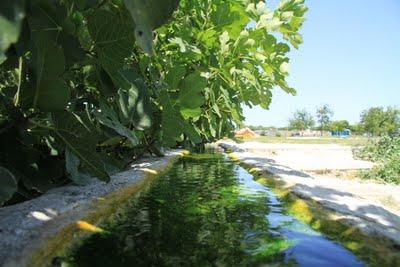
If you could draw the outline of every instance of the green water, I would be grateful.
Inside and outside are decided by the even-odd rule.
[[[86,239],[63,260],[69,266],[245,266],[364,266],[350,251],[322,236],[286,213],[278,198],[266,187],[256,183],[248,172],[219,154],[212,154],[187,157],[181,160],[166,174],[156,179],[145,193],[138,198],[133,198],[122,211],[101,226],[106,232],[93,235]]]

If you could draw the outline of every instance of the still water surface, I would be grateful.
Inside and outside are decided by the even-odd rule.
[[[93,235],[88,238],[67,257],[67,266],[252,266],[365,266],[354,254],[337,243],[329,239],[287,214],[281,202],[270,189],[254,181],[252,176],[246,170],[218,154],[202,154],[183,158],[166,174],[155,179],[147,191],[138,198],[133,198],[120,213],[103,225],[105,232]]]

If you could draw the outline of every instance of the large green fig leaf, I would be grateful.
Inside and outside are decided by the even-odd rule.
[[[147,86],[146,86],[141,78],[137,74],[133,69],[127,69],[120,72],[121,76],[124,80],[118,80],[117,83],[120,88],[118,92],[119,98],[119,104],[123,118],[136,129],[143,130],[151,126],[151,116],[152,118],[151,109],[150,98]]]
[[[177,89],[179,84],[185,75],[186,73],[186,67],[182,65],[178,65],[168,70],[164,80],[168,85],[171,89]]]
[[[43,193],[55,187],[60,186],[65,182],[65,163],[60,159],[56,157],[50,157],[46,157],[39,159],[33,167],[35,169],[35,173],[32,173],[28,178],[31,184],[30,188]],[[24,178],[24,185],[28,184]]]
[[[7,169],[1,166],[0,167],[0,207],[8,200],[12,197],[12,196],[17,190],[17,181],[13,174]]]
[[[92,178],[88,175],[84,173],[79,172],[80,160],[71,150],[68,146],[67,146],[65,150],[65,154],[66,170],[70,175],[71,180],[77,184],[80,185],[85,185],[89,183],[91,179]]]
[[[25,15],[24,12],[24,0],[1,0],[0,3],[0,65],[6,58],[4,54],[11,44],[15,43],[18,40],[23,19]]]
[[[187,108],[197,108],[201,106],[204,102],[204,97],[202,93],[205,88],[207,84],[206,82],[206,78],[202,77],[200,72],[195,72],[190,74],[180,83],[179,88],[180,88],[179,95],[179,101],[182,107]]]
[[[166,23],[172,14],[179,4],[179,0],[161,0],[163,1],[155,0],[124,0],[125,5],[130,13],[135,24],[135,37],[138,44],[145,52],[149,54],[153,54],[152,44],[153,40],[153,31],[162,25]]]
[[[65,109],[70,97],[71,92],[68,86],[62,77],[65,70],[65,59],[62,47],[57,44],[57,39],[61,32],[62,28],[61,24],[65,18],[65,12],[59,5],[50,5],[46,2],[35,3],[31,3],[31,13],[28,20],[35,46],[33,53],[33,68],[35,76],[35,85],[30,84],[22,86],[21,97],[25,103],[29,103],[32,107],[40,109],[44,111],[59,111]]]
[[[184,127],[183,122],[179,115],[180,115],[174,108],[167,92],[164,91],[160,93],[160,99],[163,109],[162,116],[161,127],[163,131],[163,142],[168,146],[175,145],[177,138],[182,135],[184,131]]]
[[[181,109],[182,114],[186,117],[196,117],[200,116],[201,112],[200,108],[204,103],[205,99],[203,93],[207,83],[205,78],[201,76],[200,72],[195,72],[190,74],[182,80],[179,86],[180,90],[178,99],[182,110]]]
[[[194,130],[194,126],[186,121],[185,120],[180,113],[174,106],[171,101],[170,97],[166,91],[162,91],[159,98],[163,108],[162,119],[161,125],[163,130],[164,143],[167,145],[175,145],[175,143],[179,138],[182,134],[186,134],[193,143],[200,143],[201,139],[198,133]]]
[[[63,33],[60,37],[60,42],[62,45],[67,67],[75,64],[79,62],[84,59],[85,55],[85,51],[83,50],[79,41],[77,38],[70,34]]]
[[[24,86],[20,96],[23,98],[25,103],[31,103],[32,107],[40,109],[44,111],[52,111],[63,110],[69,101],[71,92],[68,86],[61,76],[64,71],[64,57],[62,49],[56,45],[50,40],[44,37],[39,37],[36,43],[35,63],[36,83],[35,85],[31,84],[31,86]]]
[[[120,122],[117,114],[114,110],[103,103],[100,103],[100,111],[95,111],[95,115],[98,121],[102,124],[112,129],[122,136],[126,137],[131,143],[134,146],[138,145],[139,141],[133,131],[126,127]]]
[[[67,13],[65,8],[55,1],[31,0],[29,3],[29,15],[27,16],[29,25],[31,32],[32,38],[35,40],[40,37],[46,36],[46,37],[51,39],[55,42],[59,36],[63,29],[63,25],[67,17]]]
[[[88,17],[88,29],[91,37],[94,42],[95,49],[98,55],[98,60],[105,70],[111,75],[122,67],[124,63],[124,59],[131,55],[134,41],[133,31],[133,27],[126,18],[120,14],[115,13],[102,9],[98,9],[89,16]]]
[[[202,112],[202,110],[199,106],[198,108],[182,108],[181,107],[180,112],[185,119],[194,118],[196,118],[200,116]]]
[[[235,1],[224,1],[217,5],[215,9],[211,14],[211,19],[215,25],[217,29],[221,32],[227,31],[231,37],[236,38],[238,37],[240,33],[250,21],[249,17],[245,13],[241,3],[235,3]]]
[[[178,0],[124,0],[125,5],[130,12],[134,21],[136,25],[148,25],[153,30],[154,30],[166,23],[171,17],[173,12],[177,9],[180,1]]]
[[[82,119],[75,114],[65,111],[60,112],[55,112],[52,114],[52,118],[54,126],[53,132],[55,133],[56,137],[60,139],[72,153],[77,156],[85,168],[93,175],[104,181],[109,181],[110,178],[106,170],[106,167],[100,156],[97,154],[96,149],[97,142],[96,133],[92,131],[88,125],[84,124]]]

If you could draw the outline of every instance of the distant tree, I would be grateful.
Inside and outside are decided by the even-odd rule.
[[[248,125],[250,126],[245,126],[247,127],[254,131],[258,130],[262,131],[263,130],[265,130],[269,128],[261,125],[256,126],[252,125]]]
[[[365,133],[363,126],[359,123],[355,123],[357,124],[350,125],[349,128],[351,130],[352,134],[361,135]]]
[[[361,113],[361,120],[360,124],[361,124],[365,132],[378,136],[387,135],[385,134],[392,135],[397,133],[400,127],[400,110],[396,108],[392,107],[388,107],[385,109],[382,107],[373,107],[367,110],[366,110]]]
[[[316,113],[317,121],[319,125],[318,129],[321,131],[321,133],[325,130],[329,130],[329,126],[331,122],[331,117],[333,116],[333,112],[329,105],[328,104],[324,104],[318,107],[317,108]]]
[[[289,128],[299,130],[303,130],[312,128],[315,124],[315,122],[313,116],[304,109],[300,110],[297,110],[294,114],[293,112],[293,116],[289,121]]]
[[[339,131],[341,132],[345,130],[345,129],[349,129],[351,128],[349,122],[346,120],[341,120],[337,121],[333,121],[332,124],[331,122],[328,128],[332,131]]]

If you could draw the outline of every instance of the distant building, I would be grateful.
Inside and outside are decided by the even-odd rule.
[[[292,136],[310,137],[315,137],[320,135],[320,132],[319,131],[315,131],[310,129],[305,129],[307,130],[294,131],[292,134]]]

